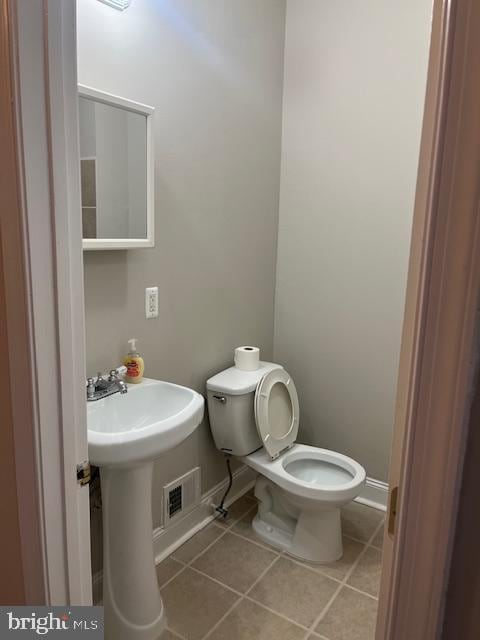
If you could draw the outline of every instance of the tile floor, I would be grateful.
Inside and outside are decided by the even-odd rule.
[[[316,640],[373,640],[374,635],[381,564],[381,550],[384,518],[381,512],[354,502],[343,510],[344,557],[332,565],[316,565],[295,560],[256,539],[250,524],[256,512],[256,501],[251,493],[231,505],[228,520],[213,522],[194,536],[157,567],[158,578],[166,610],[168,627],[161,640]]]

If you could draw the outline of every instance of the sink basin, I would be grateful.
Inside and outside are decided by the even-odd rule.
[[[95,402],[89,402],[87,406],[88,440],[90,461],[97,466],[129,464],[153,459],[177,445],[189,436],[202,420],[204,409],[204,398],[192,389],[166,382],[146,378],[141,384],[128,384],[128,393],[124,394],[117,393]]]
[[[100,468],[102,497],[103,539],[103,598],[106,640],[158,640],[165,628],[165,614],[157,579],[153,546],[152,491],[153,461],[186,439],[202,421],[204,412],[204,398],[192,389],[161,381],[145,379],[141,384],[129,384],[127,394],[117,393],[87,404],[88,440],[90,461]]]

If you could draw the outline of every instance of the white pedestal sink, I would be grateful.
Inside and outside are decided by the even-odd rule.
[[[110,640],[157,640],[165,627],[165,617],[156,576],[153,550],[151,501],[153,460],[177,445],[190,435],[201,422],[204,411],[204,398],[191,389],[146,378],[142,383],[128,386],[128,394],[118,393],[87,404],[89,454],[91,463],[100,467],[102,490],[104,550],[103,563],[103,603],[105,610],[105,639]]]

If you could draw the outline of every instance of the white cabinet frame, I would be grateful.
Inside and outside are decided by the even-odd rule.
[[[153,122],[154,108],[150,106],[79,84],[78,89],[79,97],[91,99],[101,103],[146,116],[146,191],[146,238],[123,238],[107,239],[101,238],[93,239],[83,239],[83,250],[90,250],[145,248],[154,247],[154,155]]]

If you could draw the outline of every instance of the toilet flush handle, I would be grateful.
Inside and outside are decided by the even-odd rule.
[[[223,404],[227,403],[226,402],[226,397],[224,396],[215,395],[212,397]]]

